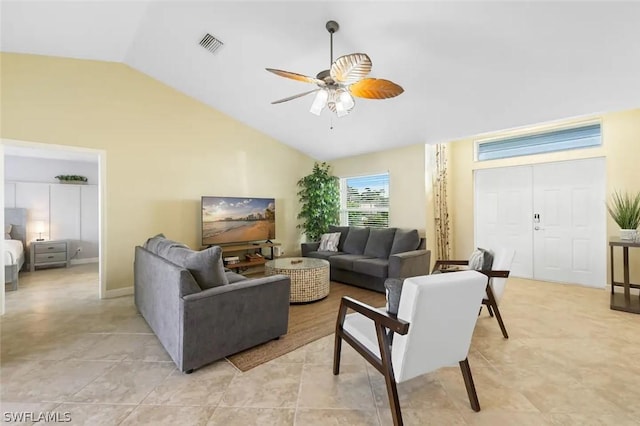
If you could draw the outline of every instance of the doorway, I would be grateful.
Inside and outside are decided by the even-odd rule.
[[[516,252],[511,275],[526,278],[577,284],[603,288],[606,283],[606,226],[605,185],[606,173],[604,157],[589,159],[500,168],[476,170],[474,175],[475,217],[475,242],[477,247],[512,247]]]
[[[4,190],[2,200],[4,207],[27,208],[27,239],[32,242],[36,237],[48,240],[62,239],[68,242],[67,260],[72,265],[98,262],[98,285],[96,289],[96,298],[104,298],[106,294],[106,281],[104,265],[104,209],[106,154],[103,150],[5,139],[1,139],[0,154],[3,166],[0,178]],[[90,182],[85,185],[50,185],[42,175],[51,179],[55,174],[53,165],[57,163],[72,164],[74,168],[83,165],[90,168],[81,170],[90,176]],[[5,289],[3,286],[0,309],[4,314]],[[14,167],[8,168],[5,163],[7,156],[12,158]],[[25,260],[24,271],[31,259],[29,255]],[[34,209],[33,203],[43,205],[41,209]],[[41,199],[35,196],[41,192]],[[6,173],[11,173],[7,181]],[[29,217],[31,213],[39,216]],[[38,224],[43,229],[36,229]],[[72,210],[70,206],[79,207]]]

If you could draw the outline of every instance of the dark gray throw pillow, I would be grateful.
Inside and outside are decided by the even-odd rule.
[[[396,230],[396,228],[386,228],[384,229],[371,229],[369,235],[364,251],[364,255],[374,257],[381,259],[388,259],[393,242]]]
[[[393,242],[390,253],[391,255],[415,250],[419,248],[420,242],[420,237],[418,231],[415,229],[397,229],[395,233]]]
[[[370,228],[360,227],[350,227],[348,234],[345,240],[343,250],[345,253],[362,255],[369,236]]]
[[[196,251],[183,247],[175,246],[167,251],[166,259],[175,264],[189,270],[202,290],[228,284],[229,280],[225,273],[222,258],[222,253],[219,246],[213,246],[201,251]]]
[[[384,285],[386,293],[387,304],[386,307],[389,314],[397,315],[399,307],[399,305],[404,279],[394,278],[389,278],[385,280]]]
[[[493,254],[488,250],[481,248],[477,248],[471,255],[469,259],[468,265],[469,269],[478,270],[491,270],[492,266],[493,258]]]
[[[182,243],[165,238],[163,234],[159,234],[149,239],[148,239],[144,246],[148,250],[153,253],[166,259],[169,251],[174,248],[178,247],[185,248],[189,248],[188,246]]]
[[[155,254],[157,254],[157,251],[158,245],[161,241],[166,239],[167,238],[163,235],[165,234],[160,233],[146,240],[142,247],[150,251]]]

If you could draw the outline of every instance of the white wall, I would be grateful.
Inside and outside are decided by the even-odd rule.
[[[58,175],[81,175],[87,177],[90,184],[98,184],[98,163],[40,158],[37,158],[6,155],[4,160],[5,172],[5,181],[40,182],[52,183],[58,182],[54,177]]]
[[[46,228],[43,238],[66,239],[70,240],[72,261],[97,260],[99,254],[98,245],[98,201],[97,197],[98,163],[6,155],[4,159],[5,181],[5,207],[22,207],[29,208],[28,216],[29,222],[44,220]],[[54,177],[61,174],[86,176],[90,185],[60,185]],[[37,237],[31,223],[27,223],[27,239],[31,240]],[[72,191],[76,198],[60,196],[59,191]],[[77,230],[77,232],[65,232],[70,229]],[[81,248],[82,252],[76,253],[76,248]],[[81,198],[81,192],[87,193]],[[69,208],[75,213],[70,214]]]

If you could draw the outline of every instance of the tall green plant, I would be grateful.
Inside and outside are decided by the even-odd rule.
[[[298,195],[301,206],[301,210],[298,215],[298,219],[303,219],[302,223],[297,226],[304,231],[309,241],[318,241],[322,233],[326,233],[329,225],[335,224],[339,223],[340,195],[338,178],[332,175],[330,169],[330,165],[324,162],[320,163],[315,162],[312,173],[300,179],[297,183],[299,190]]]
[[[620,193],[616,191],[611,198],[611,202],[607,204],[607,208],[611,216],[621,229],[637,229],[640,224],[640,192],[633,195],[626,193]]]

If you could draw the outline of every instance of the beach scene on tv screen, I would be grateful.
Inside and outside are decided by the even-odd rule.
[[[275,237],[275,199],[253,198],[221,197],[203,197],[202,204],[203,244],[216,244],[236,242],[266,240]]]

